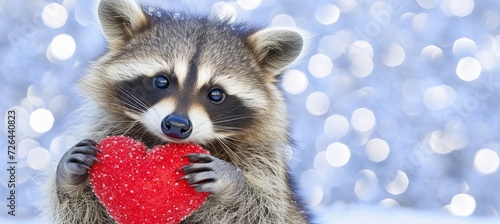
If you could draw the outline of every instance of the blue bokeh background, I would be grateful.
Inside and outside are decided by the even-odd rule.
[[[311,33],[309,50],[302,60],[284,75],[283,86],[289,105],[292,122],[292,133],[297,145],[291,165],[292,175],[298,180],[299,192],[313,211],[326,222],[348,216],[351,205],[398,208],[392,211],[408,210],[436,214],[440,217],[472,217],[476,220],[497,220],[500,204],[499,186],[500,116],[500,1],[449,0],[382,1],[338,0],[301,1],[297,0],[179,1],[151,1],[155,5],[161,5],[174,10],[188,10],[202,13],[227,12],[235,14],[238,21],[248,21],[261,25],[296,26]],[[8,187],[6,140],[1,140],[0,173],[0,219],[9,222],[29,221],[38,214],[34,201],[38,198],[36,183],[41,171],[60,156],[68,143],[76,140],[65,134],[66,124],[76,116],[70,112],[80,105],[74,83],[92,61],[104,52],[106,44],[94,14],[94,3],[82,0],[30,1],[14,1],[0,0],[0,74],[0,111],[16,110],[17,116],[17,165],[16,179],[17,217],[7,219]],[[7,139],[7,126],[4,118],[2,132]],[[357,214],[371,215],[362,209]],[[399,212],[385,212],[388,217]]]

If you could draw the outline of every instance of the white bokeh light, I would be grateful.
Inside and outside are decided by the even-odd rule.
[[[288,70],[284,75],[282,84],[285,91],[291,94],[297,94],[301,93],[307,88],[308,84],[308,79],[306,75],[302,72],[298,70]]]
[[[480,75],[482,70],[481,65],[478,60],[472,57],[467,57],[460,59],[456,68],[456,74],[457,74],[459,78],[465,81],[472,81],[477,79]]]
[[[66,60],[72,57],[75,52],[76,48],[76,44],[74,40],[70,35],[64,34],[60,34],[53,38],[53,39],[47,49],[47,58],[52,61],[56,60],[60,60],[61,61]]]
[[[355,0],[339,0],[335,2],[338,6],[341,12],[346,12],[350,11],[354,9],[358,6],[358,2]]]
[[[337,142],[330,144],[327,148],[325,155],[327,161],[331,166],[336,167],[341,167],[347,164],[350,158],[351,154],[351,153],[347,145]]]
[[[443,130],[437,130],[430,133],[426,135],[425,140],[429,145],[434,152],[441,154],[446,154],[451,152],[455,150],[460,150],[466,147],[469,141],[467,134],[467,127],[464,123],[459,120],[449,120],[446,124]]]
[[[349,48],[348,56],[352,63],[356,64],[357,65],[364,65],[364,63],[368,60],[372,60],[373,56],[374,56],[374,52],[373,48],[369,42],[361,40],[359,40],[352,43]]]
[[[382,62],[386,65],[390,67],[395,67],[402,64],[404,62],[406,55],[404,48],[400,45],[396,43],[394,43],[389,46],[384,55],[382,58]]]
[[[327,135],[338,139],[343,137],[349,132],[350,124],[349,126],[349,121],[343,116],[336,114],[330,116],[325,120],[324,127],[324,131]]]
[[[43,109],[39,109],[32,112],[29,119],[29,123],[32,129],[35,131],[39,133],[44,133],[50,130],[52,127],[54,123],[54,118],[52,114],[49,110]]]
[[[468,38],[460,38],[455,41],[453,45],[453,49],[452,51],[455,56],[472,55],[477,52],[477,48],[476,43],[472,40]]]
[[[354,37],[352,33],[344,30],[342,30],[337,32],[333,35],[326,35],[321,38],[319,44],[318,49],[319,49],[321,53],[326,55],[332,60],[339,58],[341,55],[345,54],[350,49],[345,46],[350,46],[351,42],[353,41],[353,37]]]
[[[335,23],[338,19],[340,15],[340,10],[337,6],[332,4],[329,4],[323,7],[318,7],[318,8],[315,14],[315,17],[317,21],[325,25],[329,25]]]
[[[490,70],[494,69],[498,66],[497,61],[493,52],[489,51],[480,51],[475,54],[475,58],[479,61],[483,69],[484,68],[486,70]]]
[[[430,21],[430,16],[426,13],[420,13],[416,15],[415,15],[412,20],[412,29],[414,32],[419,34],[424,32],[427,28]]]
[[[359,78],[363,78],[369,76],[372,72],[374,68],[374,64],[372,60],[367,60],[364,65],[360,66],[362,65],[351,64],[350,69],[351,73],[355,76]]]
[[[460,150],[466,147],[469,141],[469,138],[467,132],[468,132],[468,128],[465,123],[459,120],[455,120],[453,119],[446,122],[444,129],[444,135],[442,139],[442,141],[446,147],[452,150]]]
[[[252,10],[257,8],[261,4],[261,0],[237,0],[237,4],[242,8],[246,10]]]
[[[396,207],[400,207],[399,203],[395,200],[390,198],[386,198],[379,202],[379,205],[386,207],[392,207],[390,208]]]
[[[351,124],[354,129],[360,132],[366,132],[372,130],[375,126],[376,120],[375,116],[371,110],[364,108],[358,108],[352,113],[351,120]]]
[[[311,206],[316,206],[320,204],[323,199],[324,195],[323,188],[322,189],[323,178],[321,174],[321,173],[314,169],[310,169],[303,172],[300,179],[300,182],[305,183],[310,183],[307,187],[307,196],[308,200],[307,203]]]
[[[215,3],[212,7],[212,9],[211,14],[222,20],[228,20],[229,22],[233,22],[236,20],[237,16],[237,11],[233,4],[226,2],[220,1]]]
[[[273,26],[286,26],[291,27],[296,26],[296,24],[295,20],[292,16],[285,14],[280,14],[273,17],[271,24]]]
[[[474,166],[477,171],[481,173],[486,175],[491,174],[497,171],[499,167],[500,163],[500,160],[498,154],[494,151],[490,149],[485,148],[480,150],[475,154],[474,161]]]
[[[429,134],[427,138],[428,140],[428,142],[431,147],[431,149],[437,153],[442,154],[446,154],[451,152],[454,150],[451,148],[447,147],[443,140],[445,137],[445,132],[444,132],[440,130],[439,131],[435,131]]]
[[[28,152],[27,161],[29,166],[34,169],[41,170],[45,168],[49,163],[51,158],[50,153],[45,149],[40,147],[36,147],[36,148],[31,149],[29,153]]]
[[[43,9],[41,17],[45,25],[51,28],[58,28],[64,26],[67,20],[68,16],[68,14],[64,6],[57,3],[51,3],[47,5],[43,8]]]
[[[468,16],[473,11],[474,7],[474,0],[448,0],[449,4],[449,9],[452,14],[456,16],[461,17]]]
[[[436,7],[439,3],[440,0],[417,0],[417,2],[422,8],[426,9],[430,9]]]
[[[40,145],[37,141],[33,139],[28,138],[19,142],[18,147],[18,156],[19,158],[23,158],[27,156],[30,150],[37,147],[40,147]]]
[[[368,158],[369,159],[374,162],[380,162],[385,160],[388,156],[390,152],[390,148],[386,141],[382,139],[379,138],[375,138],[370,140],[366,143],[365,150],[365,152]]]
[[[370,43],[362,40],[358,40],[351,44],[349,48],[348,56],[352,63],[350,69],[351,72],[356,76],[360,78],[366,77],[366,76],[370,75],[373,70],[374,66],[373,60],[374,52],[373,48]]]
[[[427,108],[428,108],[432,110],[438,110],[442,109],[447,108],[453,105],[454,102],[456,97],[455,91],[450,86],[444,85],[439,85],[441,86],[437,86],[431,87],[425,90],[424,94],[423,101]]]
[[[307,98],[306,103],[306,107],[307,109],[311,114],[319,116],[325,113],[329,110],[330,106],[330,101],[328,95],[322,92],[312,92]]]
[[[327,56],[323,54],[316,54],[311,57],[309,61],[308,68],[309,72],[314,76],[320,78],[327,76],[330,74],[333,68],[333,64],[330,58]]]
[[[357,180],[355,184],[354,191],[357,197],[362,200],[365,201],[369,201],[375,198],[379,191],[378,183],[378,179],[376,175],[373,171],[365,169],[359,172],[358,171],[357,177],[358,176]]]
[[[395,178],[385,186],[385,188],[389,194],[397,195],[401,194],[405,192],[409,184],[409,180],[406,174],[406,173],[403,172],[398,170]]]
[[[454,215],[464,217],[470,216],[474,211],[476,207],[476,203],[475,199],[471,195],[465,194],[456,194],[452,199],[450,205],[450,210]]]
[[[434,45],[430,45],[423,48],[420,55],[421,59],[426,59],[430,61],[436,61],[444,58],[444,54],[442,50],[442,49]]]

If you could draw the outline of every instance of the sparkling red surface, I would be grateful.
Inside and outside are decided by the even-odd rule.
[[[99,147],[102,152],[96,156],[101,162],[94,165],[89,172],[91,185],[93,190],[110,215],[118,222],[123,224],[142,223],[178,223],[195,211],[204,203],[208,194],[198,192],[188,185],[186,181],[178,179],[183,175],[182,171],[177,171],[180,167],[189,164],[189,159],[182,156],[191,153],[209,153],[196,144],[170,144],[155,146],[148,154],[145,144],[128,137],[114,136],[102,140]]]

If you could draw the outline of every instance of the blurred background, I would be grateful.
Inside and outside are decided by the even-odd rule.
[[[405,1],[320,0],[312,1],[289,0],[185,1],[149,1],[176,11],[193,11],[207,14],[224,12],[236,14],[237,21],[249,21],[258,25],[297,26],[313,34],[309,51],[301,62],[285,73],[282,86],[287,98],[292,120],[292,134],[296,142],[295,154],[290,166],[305,201],[322,223],[497,223],[500,209],[500,175],[499,171],[500,135],[500,2],[492,0],[427,0]],[[75,118],[70,112],[79,106],[75,83],[92,61],[104,53],[106,44],[94,14],[94,3],[82,0],[48,0],[14,1],[0,0],[0,73],[0,111],[6,115],[2,125],[3,139],[7,139],[7,110],[16,110],[17,169],[16,174],[16,218],[7,215],[9,194],[7,164],[7,140],[1,140],[0,173],[0,223],[15,223],[30,222],[39,212],[34,204],[38,196],[36,183],[42,170],[62,155],[68,145],[78,141],[64,133],[70,120]]]

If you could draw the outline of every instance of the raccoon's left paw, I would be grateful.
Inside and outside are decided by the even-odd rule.
[[[229,199],[235,197],[244,190],[247,184],[244,176],[234,165],[207,154],[189,154],[185,156],[190,160],[191,164],[181,167],[185,175],[179,179],[184,179],[199,192],[210,192],[222,198]]]

